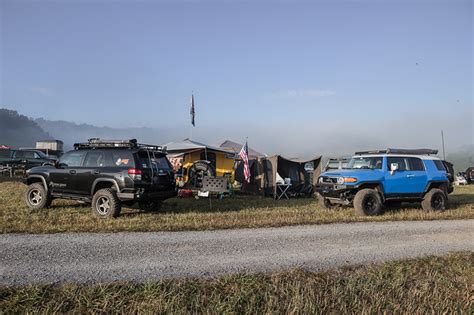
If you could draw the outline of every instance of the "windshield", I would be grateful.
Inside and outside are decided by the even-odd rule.
[[[348,170],[349,169],[382,169],[382,157],[353,157],[347,165]]]

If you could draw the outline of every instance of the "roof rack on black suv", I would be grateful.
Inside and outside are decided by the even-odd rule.
[[[438,150],[428,149],[401,149],[389,148],[385,150],[380,150],[362,151],[356,152],[355,155],[359,155],[378,154],[396,154],[417,155],[434,155],[438,154]]]
[[[138,143],[136,139],[124,140],[105,140],[97,138],[91,138],[85,143],[75,143],[73,147],[77,150],[81,149],[102,148],[124,148],[139,149],[155,151],[161,152],[166,154],[167,150],[166,146],[159,146],[155,145],[145,144]]]
[[[104,140],[93,138],[84,143],[76,143],[73,150],[65,153],[56,164],[33,168],[28,173],[23,182],[29,186],[25,195],[28,206],[35,209],[48,207],[55,198],[79,200],[91,204],[93,212],[100,217],[117,217],[120,213],[122,204],[131,205],[137,202],[143,210],[158,210],[162,201],[176,195],[175,179],[171,164],[167,158],[165,147],[138,143],[135,139],[127,140]]]

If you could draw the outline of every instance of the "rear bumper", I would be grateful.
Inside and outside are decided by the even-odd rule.
[[[163,191],[149,192],[143,191],[137,190],[139,191],[133,191],[121,192],[117,193],[118,198],[122,201],[137,200],[163,200],[171,198],[177,196],[177,191],[178,190],[175,189],[171,190]]]

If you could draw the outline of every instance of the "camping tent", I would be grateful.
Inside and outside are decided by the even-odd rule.
[[[317,183],[318,178],[321,172],[321,155],[308,160],[293,158],[286,158],[280,155],[275,155],[270,157],[263,157],[249,161],[251,177],[251,183],[243,185],[243,189],[248,192],[258,193],[263,195],[274,196],[277,186],[277,180],[278,176],[284,179],[289,178],[292,184],[289,190],[290,193],[297,194],[306,194],[314,191],[314,187]],[[244,182],[243,177],[243,166],[239,165],[236,170],[235,179],[240,182]]]

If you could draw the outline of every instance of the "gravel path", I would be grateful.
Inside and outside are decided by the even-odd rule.
[[[211,276],[239,272],[273,271],[299,267],[315,270],[322,270],[352,264],[377,262],[428,255],[442,255],[452,251],[474,251],[474,220],[453,220],[449,221],[424,221],[340,224],[285,227],[277,228],[227,230],[191,232],[109,233],[95,233],[34,235],[0,234],[0,285],[21,285],[35,283],[77,282],[82,283],[119,281],[123,280],[144,281],[153,279],[188,276]]]

